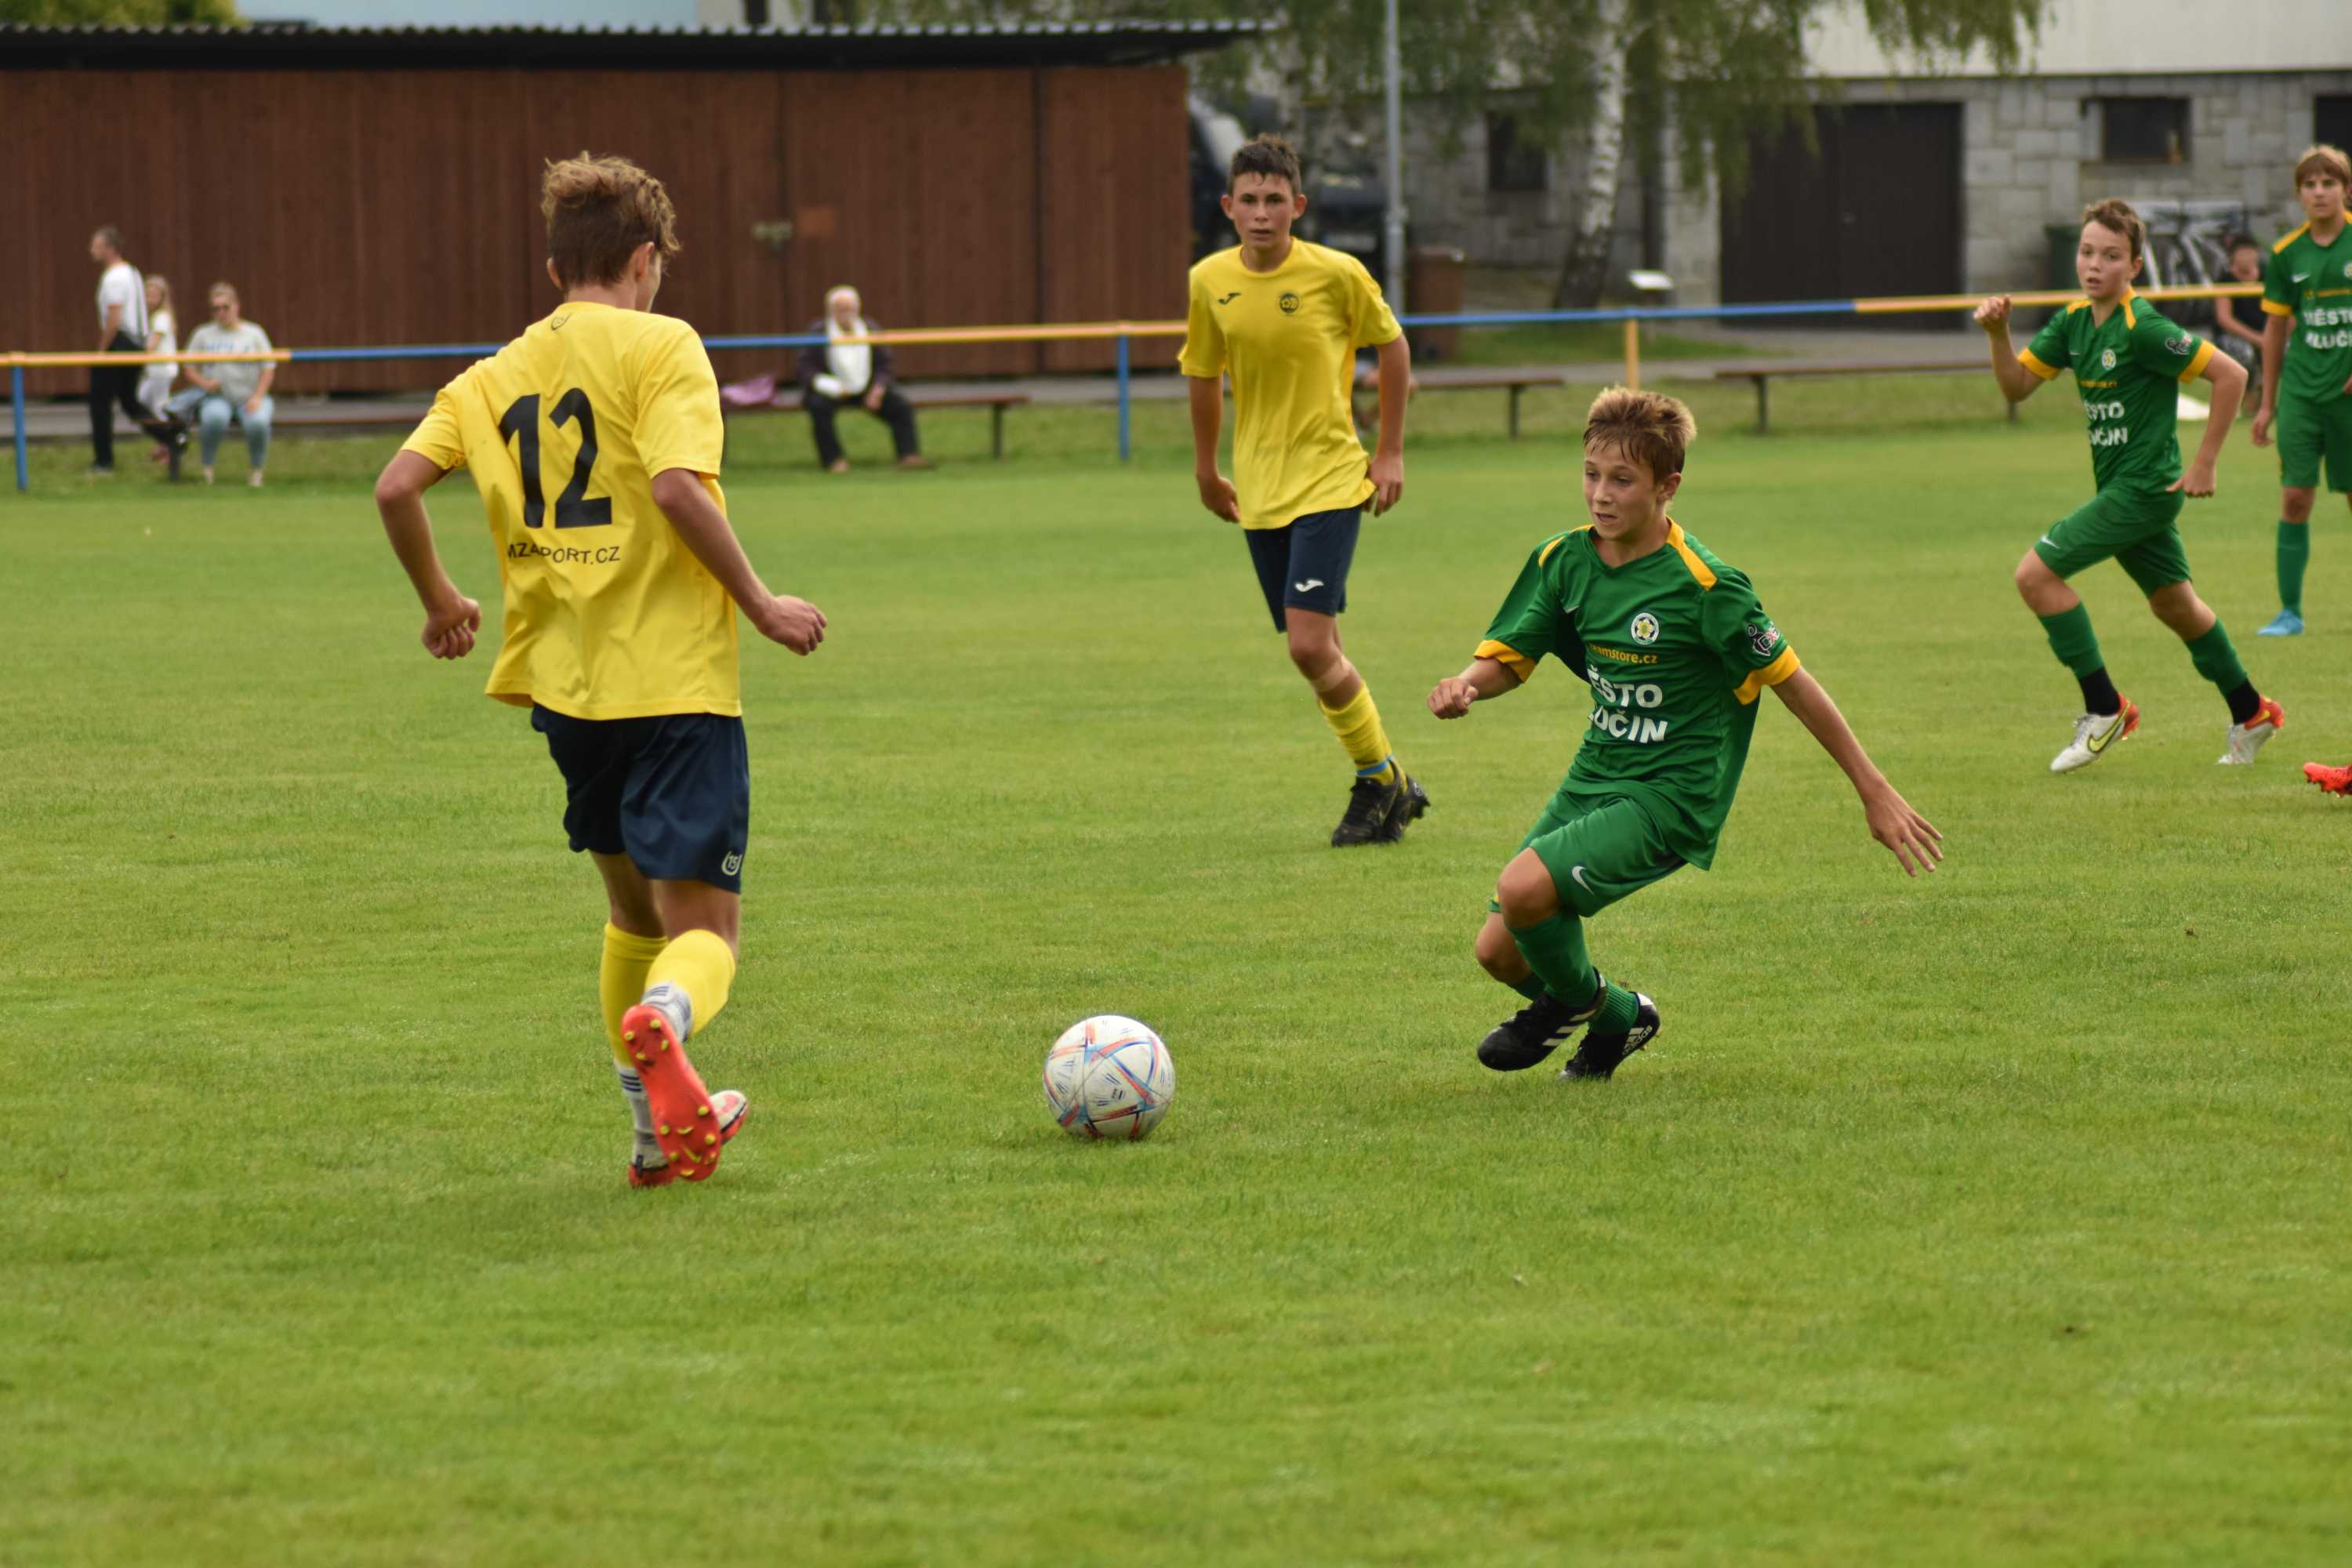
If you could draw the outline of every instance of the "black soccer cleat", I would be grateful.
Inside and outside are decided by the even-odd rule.
[[[1518,1071],[1534,1066],[1548,1058],[1578,1026],[1575,1010],[1545,990],[1527,1006],[1492,1030],[1476,1048],[1480,1064],[1495,1071]]]
[[[1351,787],[1349,800],[1344,816],[1330,837],[1332,847],[1348,847],[1388,841],[1394,837],[1388,827],[1399,796],[1403,793],[1402,786],[1385,785],[1376,778],[1359,778]]]
[[[1659,1010],[1648,995],[1637,993],[1638,1010],[1635,1021],[1625,1033],[1603,1036],[1589,1030],[1580,1048],[1561,1070],[1563,1079],[1607,1080],[1626,1058],[1655,1039],[1661,1026]]]
[[[1386,819],[1381,842],[1394,842],[1401,840],[1408,826],[1425,814],[1429,806],[1429,798],[1418,781],[1408,774],[1402,776],[1402,785],[1394,791]]]

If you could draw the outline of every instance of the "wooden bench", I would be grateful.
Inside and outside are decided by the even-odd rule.
[[[1714,379],[1720,381],[1751,380],[1755,384],[1758,408],[1758,434],[1769,434],[1769,382],[1775,377],[1864,376],[1880,374],[1979,373],[1990,375],[1990,360],[1987,357],[1960,361],[1921,363],[1832,363],[1807,361],[1769,364],[1727,365],[1714,371]],[[2014,424],[2018,416],[2015,403],[2007,404],[2009,420]]]
[[[1002,459],[1003,452],[1004,413],[1009,408],[1026,405],[1032,400],[1027,393],[1013,391],[989,391],[968,393],[928,393],[919,388],[901,389],[908,404],[916,409],[987,407],[992,415],[992,458]],[[780,393],[772,401],[746,406],[722,405],[722,411],[728,417],[766,412],[800,412],[803,399],[797,391]]]
[[[1437,367],[1415,373],[1414,392],[1507,388],[1508,392],[1507,432],[1510,439],[1518,440],[1520,434],[1520,404],[1523,394],[1528,387],[1555,388],[1568,384],[1563,374],[1487,372]]]

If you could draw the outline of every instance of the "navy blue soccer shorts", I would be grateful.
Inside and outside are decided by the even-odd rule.
[[[1286,631],[1286,607],[1294,607],[1337,616],[1346,608],[1346,584],[1361,521],[1361,506],[1303,515],[1279,529],[1244,530],[1244,535],[1276,631]]]
[[[564,779],[568,797],[563,820],[572,850],[625,855],[647,879],[660,880],[698,880],[740,894],[749,822],[748,754],[741,718],[701,712],[604,721],[581,720],[534,705],[531,719]]]

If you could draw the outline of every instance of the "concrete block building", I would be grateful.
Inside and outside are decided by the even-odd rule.
[[[2042,285],[2052,269],[2048,227],[2071,223],[2084,203],[2102,196],[2237,211],[2255,235],[2271,238],[2301,221],[2289,180],[2294,156],[2315,140],[2352,146],[2352,0],[2261,0],[2231,9],[2195,0],[2057,0],[2013,74],[2001,75],[1986,58],[1926,62],[1888,56],[1853,14],[1835,15],[1815,31],[1809,50],[1822,89],[1812,152],[1795,135],[1758,138],[1748,185],[1728,196],[1711,181],[1685,189],[1669,146],[1628,149],[1618,196],[1618,269],[1657,265],[1674,275],[1685,303],[1975,291]],[[1467,129],[1456,152],[1425,133],[1412,146],[1407,186],[1416,242],[1458,245],[1476,262],[1507,266],[1556,266],[1574,220],[1580,144],[1526,145],[1504,110]]]

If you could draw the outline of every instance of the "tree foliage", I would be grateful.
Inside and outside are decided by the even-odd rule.
[[[242,23],[232,0],[0,0],[0,22],[52,26],[154,26],[200,24],[233,26]]]
[[[1662,121],[1672,126],[1685,174],[1695,179],[1712,168],[1736,184],[1745,172],[1751,134],[1791,122],[1808,133],[1820,85],[1805,78],[1805,29],[1856,5],[1872,35],[1895,54],[1950,62],[1980,47],[2003,68],[2014,66],[2045,10],[2046,0],[1633,0],[1618,8],[1593,0],[1414,0],[1399,7],[1404,89],[1422,114],[1435,113],[1442,130],[1456,132],[1502,96],[1528,132],[1556,137],[1590,124],[1596,51],[1612,47],[1627,58],[1635,135]],[[1286,0],[1266,16],[1282,26],[1276,36],[1237,45],[1201,63],[1206,75],[1232,82],[1271,69],[1286,80],[1302,103],[1372,110],[1382,89],[1384,34],[1383,0]],[[1176,19],[1214,13],[1200,0],[864,0],[859,20],[992,22],[1129,18]],[[1623,37],[1612,37],[1603,15],[1622,13]]]

